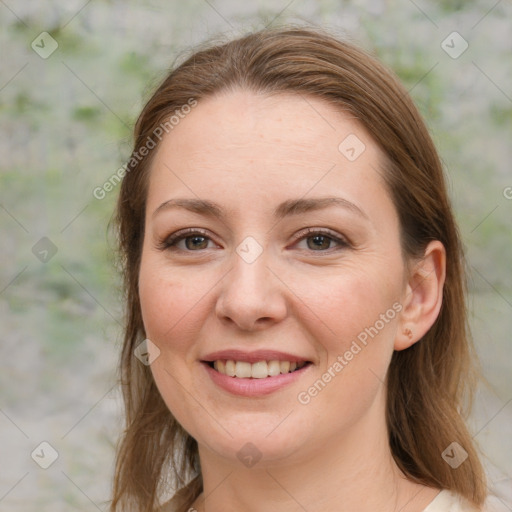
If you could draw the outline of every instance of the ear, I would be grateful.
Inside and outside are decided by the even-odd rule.
[[[444,285],[446,273],[446,252],[443,244],[436,240],[429,243],[422,258],[411,267],[402,298],[403,308],[400,315],[400,320],[394,346],[395,350],[403,350],[411,346],[425,335],[437,319],[442,303]]]

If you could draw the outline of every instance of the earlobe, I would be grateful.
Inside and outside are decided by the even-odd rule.
[[[446,252],[443,244],[436,240],[429,243],[422,259],[415,263],[411,271],[404,293],[402,303],[404,307],[401,313],[400,322],[394,345],[395,350],[403,350],[410,347],[424,336],[436,321],[442,305],[443,289],[446,273]]]
[[[400,330],[397,334],[395,340],[394,349],[398,351],[408,348],[418,341],[419,341],[420,337],[416,336],[414,332],[408,327]]]

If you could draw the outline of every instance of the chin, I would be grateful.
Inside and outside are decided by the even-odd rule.
[[[247,467],[256,467],[260,469],[266,467],[278,466],[284,463],[288,464],[299,458],[303,451],[303,447],[310,444],[305,433],[299,433],[293,428],[293,432],[285,428],[275,428],[276,422],[263,414],[261,418],[256,418],[254,414],[238,417],[231,428],[229,423],[222,424],[233,437],[220,427],[216,431],[217,435],[212,435],[214,431],[202,432],[198,431],[196,438],[200,446],[212,452],[217,456]],[[240,423],[247,421],[246,425],[240,427]]]

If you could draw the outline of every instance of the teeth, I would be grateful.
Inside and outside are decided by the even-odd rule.
[[[225,374],[231,377],[234,377],[235,375],[235,362],[232,360],[227,360],[225,366]]]
[[[268,375],[271,376],[276,376],[280,374],[280,362],[275,360],[273,360],[268,363],[267,362],[268,371]]]
[[[235,365],[235,376],[239,378],[250,378],[251,376],[251,367],[252,365],[250,363],[246,362],[237,361]]]
[[[268,377],[268,366],[266,361],[261,361],[251,365],[251,374],[252,378],[264,378]]]
[[[225,360],[216,360],[213,365],[216,370],[220,373],[231,377],[244,378],[254,378],[258,379],[276,376],[280,374],[287,374],[303,367],[307,363],[303,361],[299,363],[295,362],[274,360],[268,361],[260,361],[252,364],[244,361]]]

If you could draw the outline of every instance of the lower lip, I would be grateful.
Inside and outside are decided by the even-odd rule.
[[[276,376],[259,379],[255,378],[242,378],[232,377],[220,373],[205,363],[201,363],[214,383],[221,388],[235,395],[251,397],[262,396],[270,394],[285,387],[298,380],[309,368],[312,364],[306,364],[303,368],[287,374],[281,374]]]

